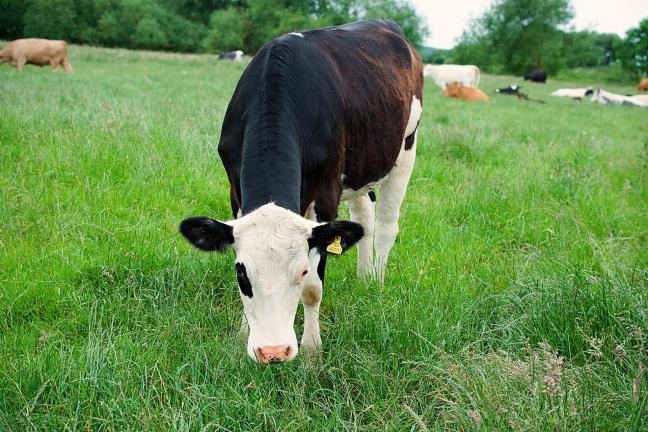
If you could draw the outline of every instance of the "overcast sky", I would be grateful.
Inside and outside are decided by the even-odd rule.
[[[432,35],[426,44],[438,48],[452,48],[455,44],[456,40],[473,17],[477,17],[489,7],[493,0],[410,0],[427,19]],[[648,0],[572,0],[575,16],[571,24],[575,26],[577,30],[590,29],[602,32],[612,32],[623,36],[629,28],[636,27],[642,18],[648,17]]]

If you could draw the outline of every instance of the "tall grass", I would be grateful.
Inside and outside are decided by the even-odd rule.
[[[646,362],[648,255],[648,128],[645,110],[549,98],[549,91],[573,83],[525,84],[524,91],[547,102],[543,105],[494,94],[489,104],[467,104],[445,98],[430,80],[426,85],[416,167],[403,208],[400,235],[390,257],[385,287],[355,280],[355,251],[329,262],[321,320],[324,349],[321,356],[268,367],[250,362],[237,335],[240,307],[231,257],[196,253],[177,233],[177,223],[187,215],[208,214],[219,219],[229,219],[228,186],[216,149],[222,117],[243,66],[202,57],[72,47],[73,76],[30,67],[21,75],[5,66],[0,73],[0,430],[378,430],[401,431],[426,426],[429,430],[576,431],[596,430],[637,431],[648,429]],[[515,82],[513,77],[485,76],[482,85],[486,90]],[[617,86],[613,90],[631,92],[631,87]]]

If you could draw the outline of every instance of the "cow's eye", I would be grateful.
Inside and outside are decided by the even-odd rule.
[[[303,271],[301,276],[303,277],[307,275],[308,274],[308,270],[305,270]]]

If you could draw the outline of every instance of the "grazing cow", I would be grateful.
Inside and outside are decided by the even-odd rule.
[[[340,254],[359,241],[358,270],[360,275],[376,274],[382,282],[389,252],[397,236],[399,213],[415,159],[417,126],[422,112],[423,73],[420,57],[397,24],[390,21],[368,21],[280,36],[262,47],[242,74],[225,114],[218,150],[230,183],[231,206],[235,219],[223,223],[206,217],[188,218],[181,223],[180,232],[197,248],[208,251],[224,251],[231,247],[236,255],[236,271],[244,312],[242,331],[249,330],[247,354],[263,364],[292,360],[297,353],[297,341],[293,325],[300,296],[304,305],[304,329],[301,347],[313,351],[321,346],[318,320],[327,254]],[[335,221],[340,200],[347,201],[352,221]],[[380,194],[374,208],[371,190],[380,186]]]
[[[19,39],[8,43],[0,52],[0,65],[4,63],[9,63],[22,73],[25,64],[30,64],[42,67],[49,64],[53,72],[57,71],[58,65],[61,64],[66,72],[72,73],[73,69],[68,60],[67,45],[65,41],[30,38],[31,39]]]
[[[547,73],[543,70],[537,70],[526,74],[524,77],[525,81],[529,80],[535,82],[542,83],[546,83],[547,77]]]
[[[580,100],[584,97],[591,96],[593,95],[594,91],[592,87],[585,88],[571,88],[559,89],[549,94],[552,96],[559,97],[567,97]]]
[[[648,89],[648,77],[643,79],[642,79],[638,85],[637,88],[638,91],[647,91]]]
[[[455,83],[451,83],[445,88],[444,93],[447,96],[457,99],[469,101],[488,101],[489,99],[485,93],[478,89],[470,87],[465,86],[461,83]]]
[[[433,65],[427,64],[424,69],[424,77],[431,77],[438,86],[443,89],[450,83],[454,82],[458,82],[470,87],[479,87],[480,79],[480,70],[477,66],[471,65],[453,65],[449,64],[443,65]]]
[[[236,51],[227,52],[223,52],[219,53],[218,58],[220,60],[231,60],[235,62],[242,62],[244,52],[240,50],[236,50]]]
[[[499,88],[497,88],[493,91],[496,93],[508,95],[518,95],[521,87],[517,85],[514,84],[507,87]]]
[[[644,102],[640,99],[636,99],[635,100],[636,96],[628,96],[611,93],[600,89],[596,89],[593,93],[591,100],[600,104],[624,105],[629,106],[633,106],[637,107],[648,108],[648,103]]]

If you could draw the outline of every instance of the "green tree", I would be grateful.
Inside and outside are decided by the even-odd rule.
[[[485,60],[485,64],[474,62],[485,68],[501,66],[506,72],[523,73],[536,68],[543,68],[552,73],[564,66],[561,55],[562,45],[562,34],[558,27],[568,22],[573,16],[570,0],[496,0],[491,8],[473,22],[462,36],[457,51],[453,57],[464,57],[477,54],[476,60]]]
[[[64,39],[68,40],[75,32],[76,13],[73,0],[32,0],[25,12],[23,37],[38,37],[52,39]]]
[[[399,24],[407,38],[418,48],[422,48],[423,43],[429,32],[426,24],[418,15],[416,10],[409,1],[401,0],[365,0],[361,8],[365,11],[362,15],[362,19],[391,19]]]
[[[648,17],[642,20],[637,28],[633,28],[627,31],[626,36],[621,45],[619,50],[619,54],[623,67],[628,70],[640,75],[648,75]]]
[[[135,40],[135,46],[141,48],[165,48],[168,44],[167,38],[165,34],[162,30],[159,23],[155,18],[146,16],[137,23],[134,36]]]
[[[209,28],[206,36],[203,41],[203,48],[207,51],[215,52],[222,51],[231,51],[243,48],[248,49],[244,39],[248,29],[250,28],[249,17],[245,10],[232,7],[218,10],[211,15],[209,23]]]
[[[23,35],[24,25],[24,15],[28,5],[27,1],[5,0],[0,0],[0,39],[10,40],[19,38]]]

